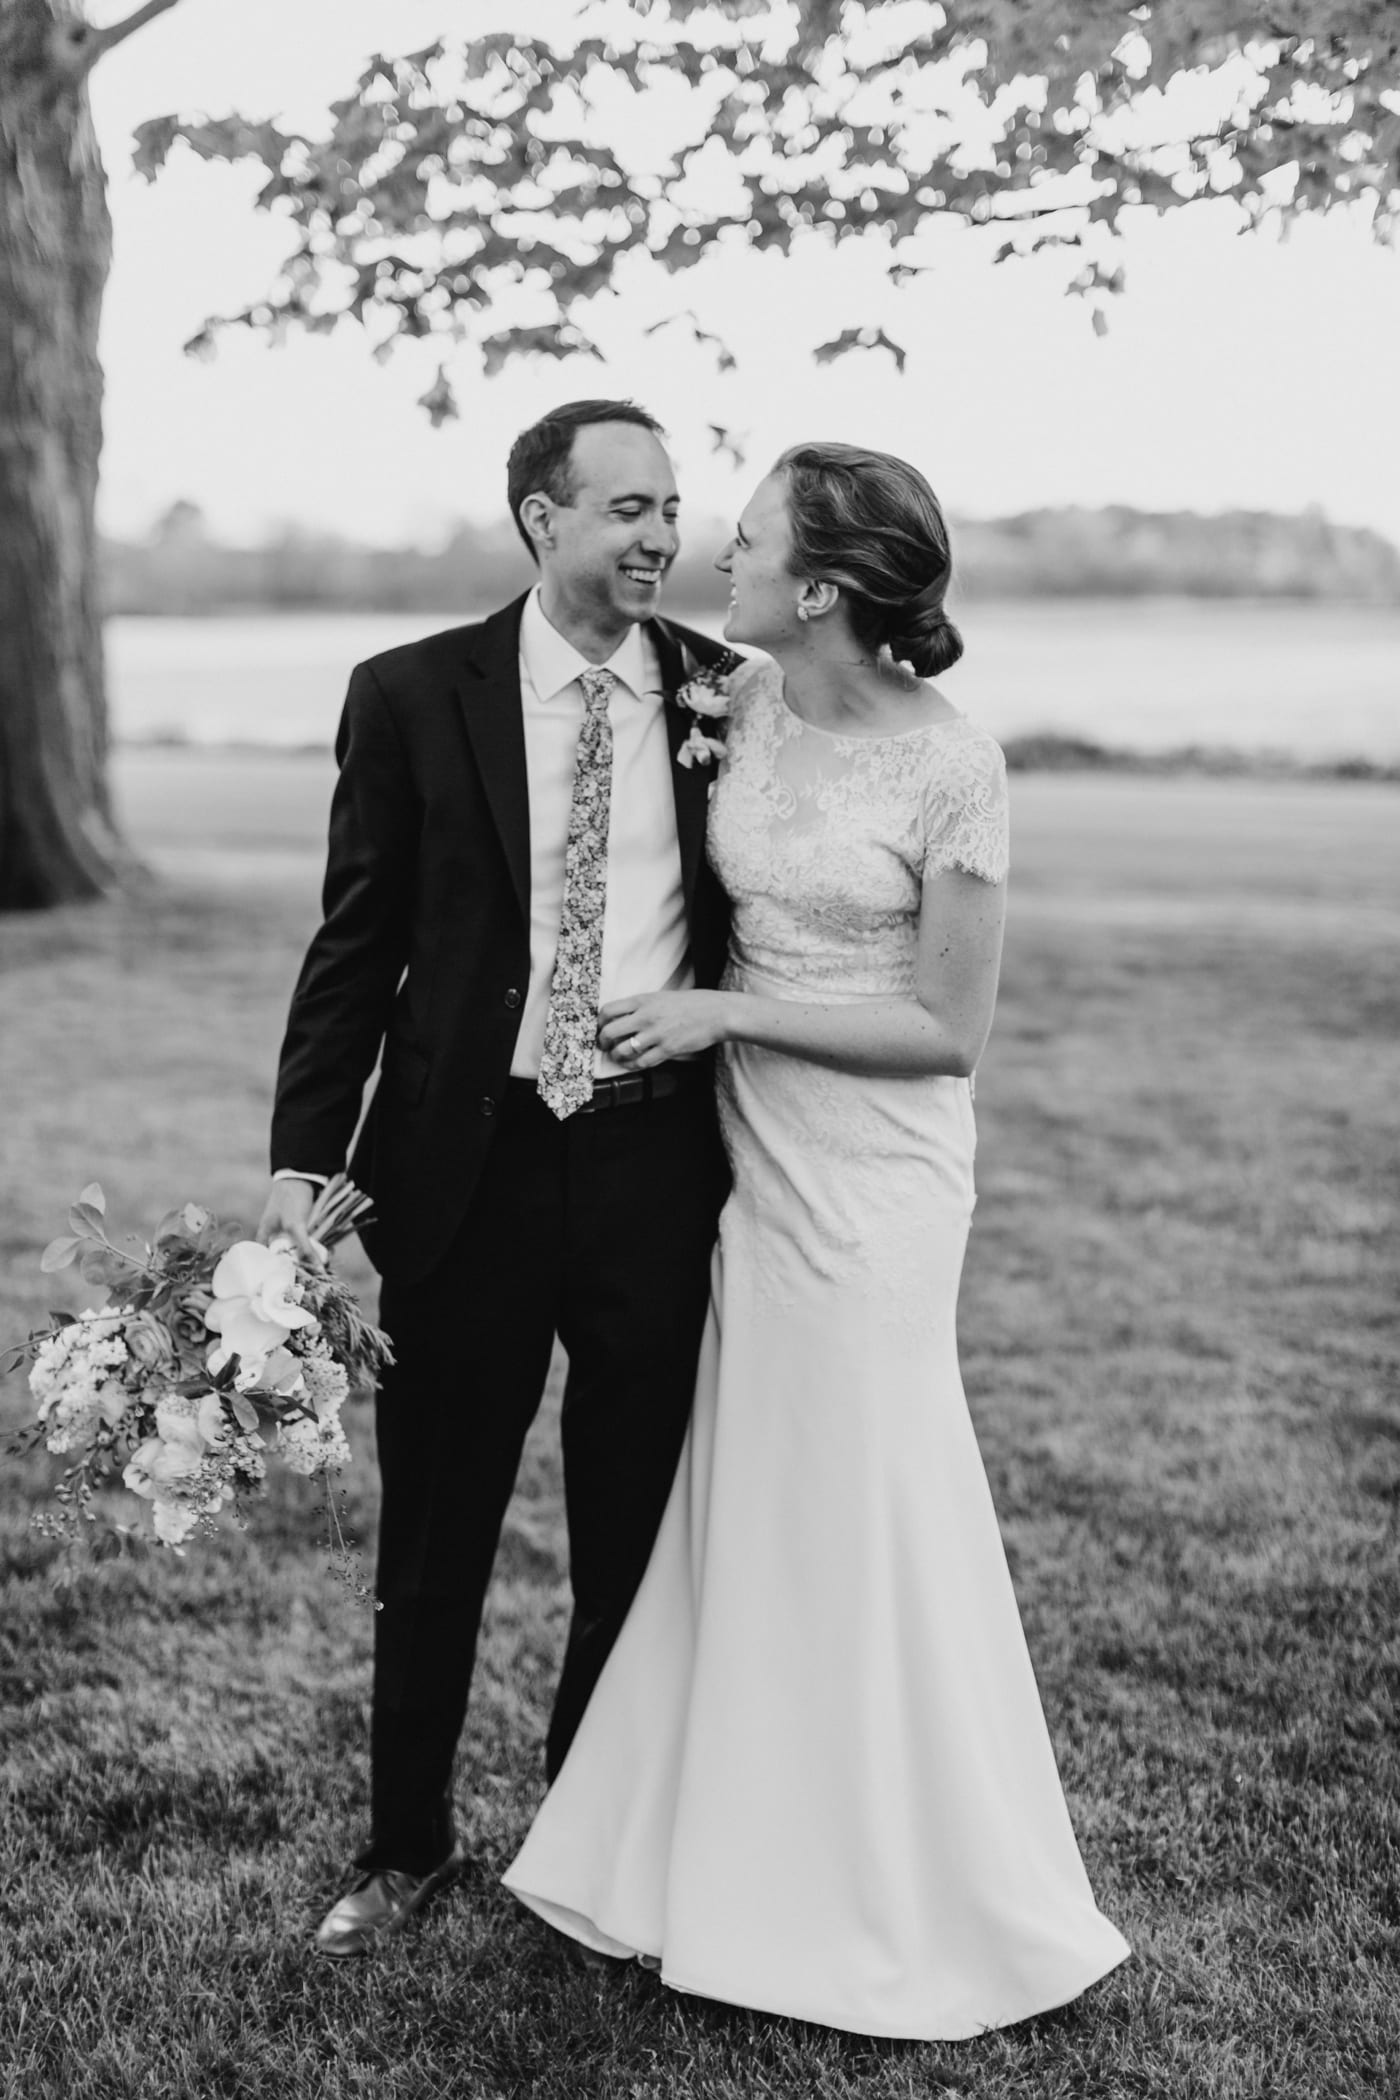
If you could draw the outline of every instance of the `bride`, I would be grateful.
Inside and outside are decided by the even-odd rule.
[[[1008,860],[1005,777],[1000,749],[927,682],[962,654],[943,604],[951,567],[941,507],[921,474],[896,458],[835,443],[787,451],[750,501],[720,564],[733,583],[725,636],[767,652],[735,674],[725,757],[711,803],[709,855],[734,904],[731,961],[721,990],[651,993],[605,1007],[601,1040],[638,1068],[719,1045],[720,1111],[735,1182],[722,1222],[692,1424],[648,1572],[567,1758],[505,1883],[553,1925],[604,1954],[643,1957],[676,1989],[869,2035],[952,2040],[1008,2024],[1070,2000],[1128,1956],[1127,1943],[1096,1908],[1067,1812],[957,1366],[954,1307],[974,1197],[972,1074],[992,1023]]]

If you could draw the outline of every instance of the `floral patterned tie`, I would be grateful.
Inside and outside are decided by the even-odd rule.
[[[580,675],[586,710],[580,733],[566,845],[564,886],[557,948],[537,1089],[546,1104],[561,1121],[587,1103],[593,1091],[602,955],[613,744],[607,705],[617,676],[604,668],[588,667]]]

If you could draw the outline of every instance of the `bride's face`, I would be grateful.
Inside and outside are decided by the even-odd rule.
[[[799,633],[798,607],[804,584],[788,570],[791,545],[784,480],[772,475],[760,484],[740,517],[735,535],[717,560],[716,567],[731,578],[730,602],[723,630],[726,640],[750,643],[767,650]]]

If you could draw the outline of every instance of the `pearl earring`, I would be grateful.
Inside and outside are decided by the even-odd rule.
[[[807,621],[809,617],[809,609],[804,605],[797,606],[797,617],[802,621]]]

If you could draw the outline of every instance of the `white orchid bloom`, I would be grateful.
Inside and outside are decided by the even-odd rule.
[[[304,1388],[303,1368],[299,1360],[284,1347],[278,1347],[262,1359],[241,1357],[234,1387],[240,1392],[258,1391],[292,1397]]]
[[[211,1282],[214,1300],[205,1313],[206,1327],[221,1336],[221,1344],[212,1351],[208,1360],[210,1370],[216,1373],[235,1357],[261,1366],[295,1329],[316,1324],[314,1315],[295,1302],[291,1294],[297,1287],[297,1267],[289,1255],[247,1240],[231,1247],[216,1265]]]

